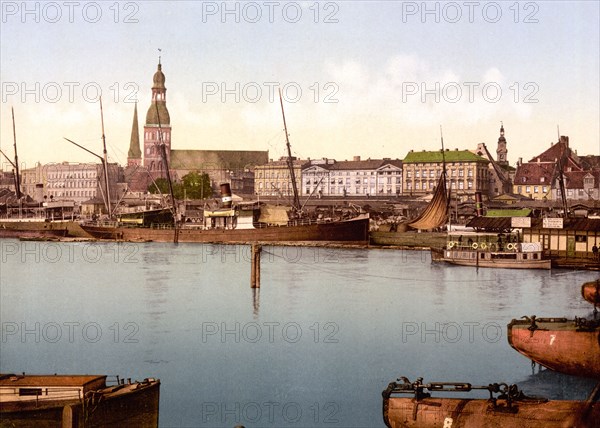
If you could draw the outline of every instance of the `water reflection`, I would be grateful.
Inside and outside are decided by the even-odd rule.
[[[556,397],[568,397],[567,391],[587,391],[587,384],[566,384],[563,378],[532,376],[530,362],[507,345],[506,323],[523,315],[558,316],[590,316],[593,307],[580,298],[580,283],[598,278],[596,273],[559,271],[541,272],[468,268],[431,264],[428,252],[265,246],[261,258],[261,289],[249,290],[250,262],[249,246],[147,244],[137,244],[134,264],[115,259],[114,252],[103,246],[102,258],[95,262],[43,261],[24,267],[20,256],[5,257],[0,278],[1,321],[31,327],[37,323],[94,322],[103,327],[104,337],[97,343],[87,342],[79,336],[72,344],[64,338],[56,343],[35,340],[34,334],[8,336],[0,348],[1,371],[96,372],[131,373],[134,369],[138,378],[150,376],[161,378],[161,425],[218,427],[247,426],[319,426],[324,427],[381,426],[381,390],[399,374],[439,381],[464,381],[479,385],[501,381],[532,386],[533,394],[544,395],[549,390]],[[279,402],[277,424],[264,417],[254,423],[240,411],[254,403]],[[138,343],[114,342],[110,328],[116,323],[134,322],[139,326]],[[299,423],[288,422],[281,416],[282,405],[299,406],[303,413]],[[225,410],[237,408],[241,413],[230,418]],[[206,419],[206,409],[216,410],[216,418]],[[77,254],[82,244],[65,244]],[[337,422],[324,421],[327,414]]]
[[[252,300],[253,314],[255,319],[258,319],[260,306],[260,288],[252,288]]]

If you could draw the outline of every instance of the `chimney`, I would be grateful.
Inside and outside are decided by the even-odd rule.
[[[357,162],[361,160],[361,157],[359,156],[354,156],[353,159],[353,161]]]
[[[519,157],[518,160],[517,165],[520,166],[522,165],[522,157]]]

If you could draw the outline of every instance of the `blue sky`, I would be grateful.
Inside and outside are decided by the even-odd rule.
[[[469,149],[484,141],[494,153],[501,120],[505,124],[510,163],[533,157],[557,140],[557,124],[580,154],[600,154],[599,2],[474,2],[472,11],[464,2],[427,2],[405,2],[377,1],[301,2],[80,2],[70,10],[64,2],[29,2],[24,11],[22,2],[2,1],[0,76],[2,84],[0,147],[12,155],[11,106],[15,109],[20,161],[28,167],[37,162],[94,161],[88,154],[66,143],[64,136],[101,153],[100,113],[95,90],[102,89],[105,118],[105,131],[111,159],[125,163],[135,98],[138,102],[140,124],[144,123],[160,47],[166,82],[174,148],[268,150],[272,159],[284,155],[284,136],[278,101],[268,99],[274,88],[285,87],[288,126],[294,153],[300,157],[349,159],[353,156],[403,158],[409,150],[439,149],[439,126],[443,125],[446,147]]]

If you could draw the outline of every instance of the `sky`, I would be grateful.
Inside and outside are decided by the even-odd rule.
[[[0,29],[0,147],[9,157],[13,155],[12,107],[14,110],[20,166],[31,167],[38,162],[95,162],[94,157],[64,140],[64,136],[101,155],[102,133],[99,98],[102,93],[105,132],[110,160],[126,164],[134,107],[137,100],[141,128],[150,105],[152,80],[160,55],[167,88],[167,104],[172,124],[172,149],[268,150],[273,160],[285,155],[285,138],[277,90],[283,88],[285,112],[293,155],[303,158],[404,158],[409,150],[439,150],[441,131],[446,148],[473,149],[482,141],[495,154],[501,121],[505,126],[509,162],[514,165],[519,157],[528,160],[546,149],[562,135],[569,135],[571,145],[580,155],[600,153],[600,23],[599,1],[514,2],[286,1],[230,2],[144,1],[106,2],[36,2],[2,1]],[[3,158],[3,170],[11,169]]]

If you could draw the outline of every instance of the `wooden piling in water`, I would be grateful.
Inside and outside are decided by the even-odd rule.
[[[251,288],[260,288],[260,254],[262,250],[262,246],[258,244],[252,244],[252,248],[251,271]]]

